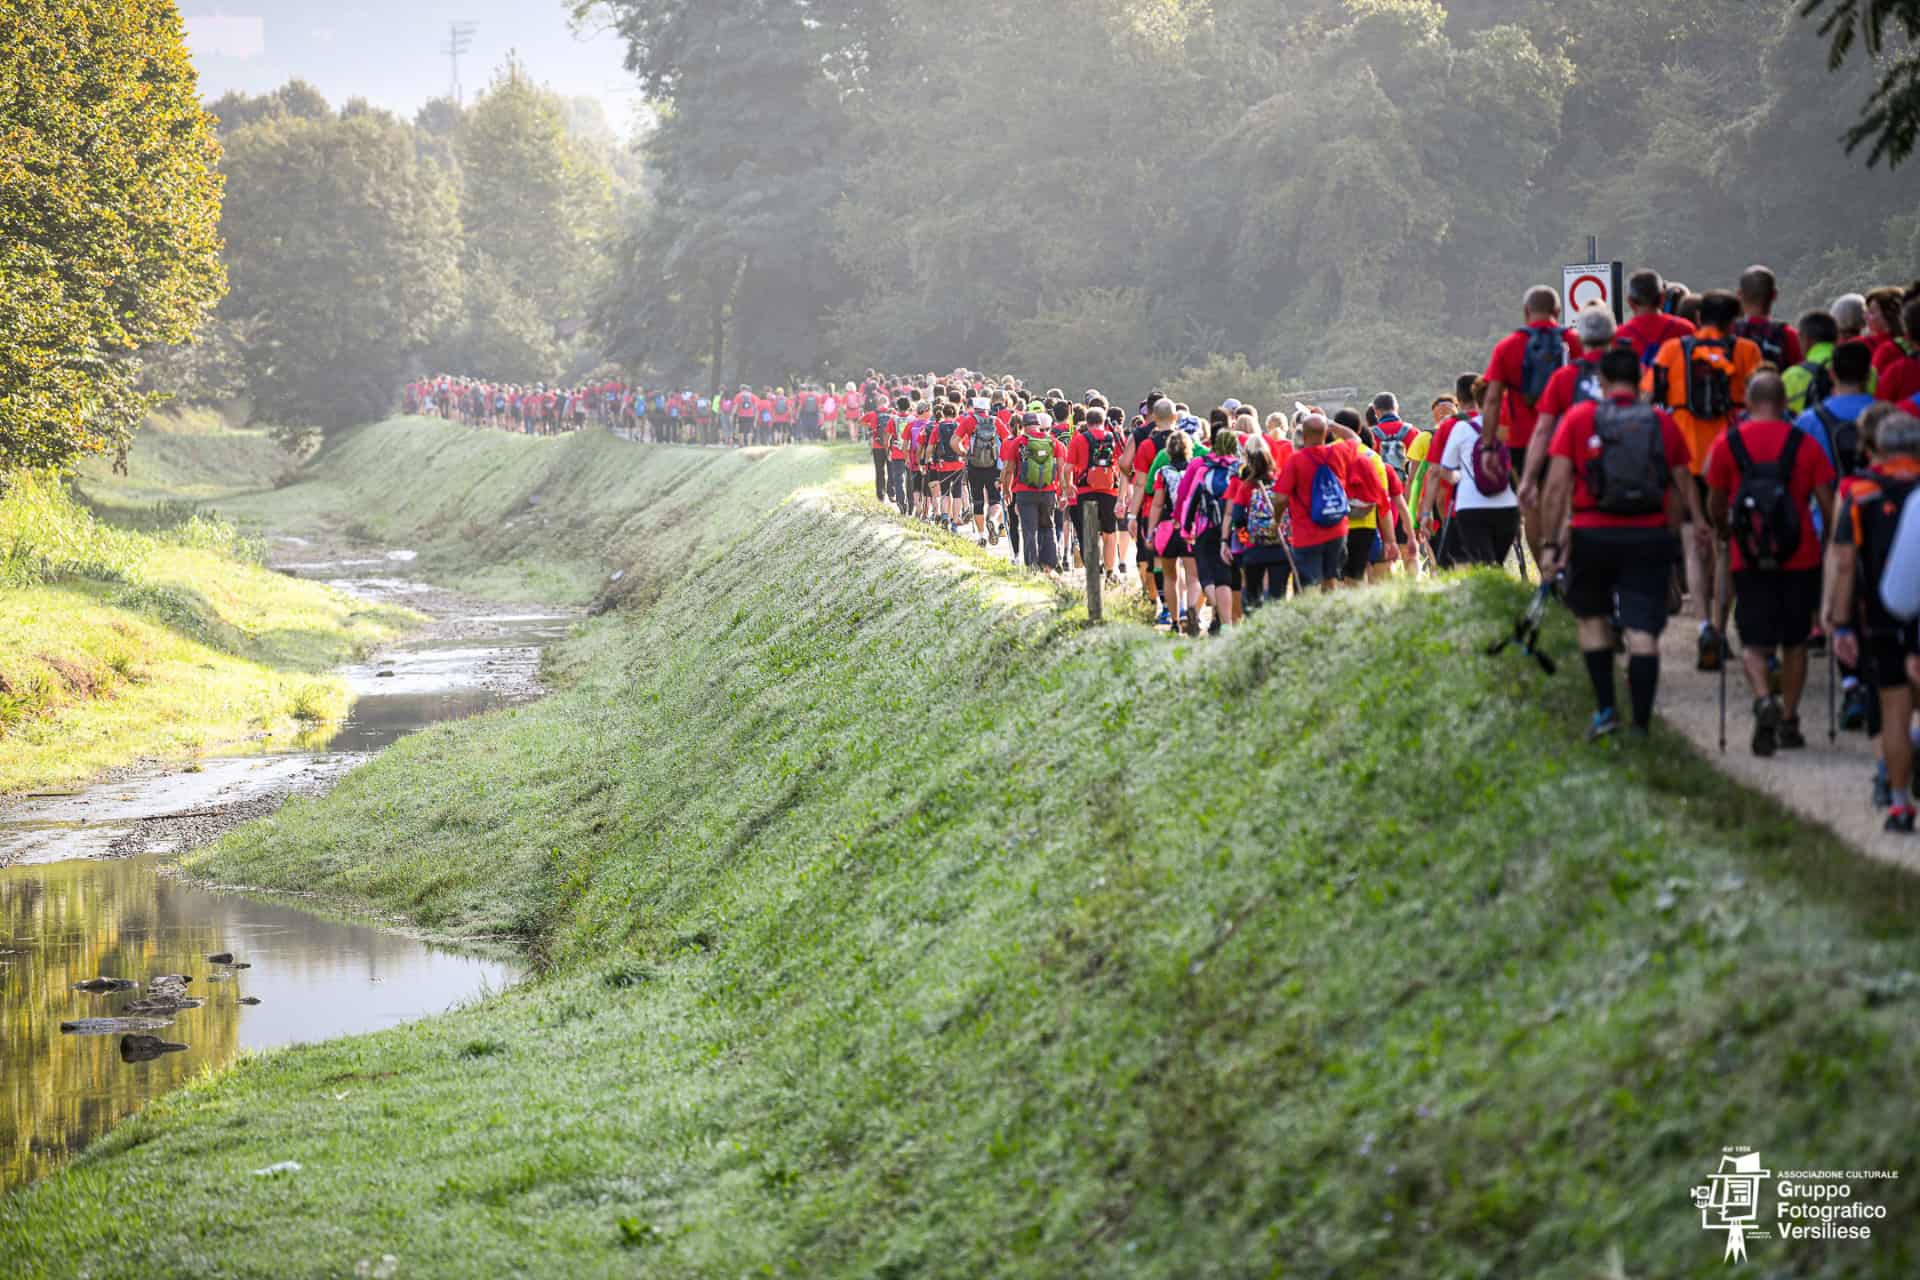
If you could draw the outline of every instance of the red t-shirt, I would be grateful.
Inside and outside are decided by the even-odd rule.
[[[1770,317],[1750,319],[1744,317],[1733,325],[1734,336],[1746,338],[1760,345],[1758,326],[1777,326],[1782,352],[1778,369],[1782,371],[1793,368],[1804,360],[1804,347],[1798,331],[1794,326]]]
[[[1002,447],[1002,459],[1011,478],[1011,489],[1013,493],[1030,492],[1059,492],[1061,476],[1069,464],[1067,449],[1053,438],[1049,427],[1043,426],[1011,436]],[[1051,442],[1055,450],[1056,462],[1053,483],[1043,487],[1026,485],[1021,478],[1021,453],[1029,439]]]
[[[1590,373],[1597,374],[1598,363],[1603,353],[1590,351],[1553,374],[1536,407],[1538,418],[1551,416],[1557,420],[1574,405],[1574,396],[1579,380]]]
[[[1493,350],[1484,376],[1487,381],[1503,383],[1505,390],[1501,404],[1500,433],[1512,449],[1523,450],[1529,445],[1538,417],[1538,409],[1522,395],[1525,351],[1530,337],[1528,329],[1557,327],[1553,321],[1536,321],[1500,340]],[[1561,330],[1567,344],[1569,359],[1579,358],[1583,353],[1577,337],[1569,330]]]
[[[1355,494],[1351,478],[1354,473],[1372,469],[1355,467],[1359,446],[1356,441],[1340,440],[1332,443],[1296,449],[1275,482],[1276,493],[1284,493],[1287,499],[1294,547],[1314,547],[1346,536],[1349,527],[1346,519],[1331,528],[1314,523],[1311,514],[1313,479],[1320,466],[1327,465],[1346,487],[1350,500],[1367,500]],[[1377,489],[1377,476],[1371,480]]]
[[[1075,433],[1068,448],[1068,465],[1075,478],[1076,487],[1079,491],[1117,496],[1120,483],[1119,468],[1120,454],[1126,445],[1123,440],[1114,439],[1114,459],[1103,478],[1089,477],[1092,453],[1091,440],[1106,441],[1115,434],[1107,428],[1088,428]]]
[[[1593,430],[1599,402],[1588,402],[1572,407],[1559,421],[1549,446],[1550,458],[1567,458],[1572,464],[1573,477],[1571,525],[1577,529],[1616,528],[1665,528],[1669,523],[1665,511],[1639,515],[1619,515],[1598,510],[1587,484],[1587,468],[1599,451],[1600,442]],[[1669,467],[1688,467],[1691,460],[1688,442],[1668,412],[1656,408]],[[1631,405],[1637,400],[1633,395],[1614,395],[1613,404]]]
[[[1887,361],[1879,371],[1876,396],[1879,400],[1896,404],[1920,393],[1920,353],[1900,353]],[[1890,344],[1887,349],[1899,353],[1897,344]]]
[[[1822,555],[1819,537],[1815,531],[1810,500],[1816,487],[1836,484],[1836,472],[1825,451],[1816,441],[1803,435],[1796,453],[1790,487],[1801,517],[1800,541],[1784,566],[1783,571],[1813,570],[1820,566]],[[1750,420],[1724,432],[1711,448],[1704,474],[1709,487],[1732,495],[1739,486],[1739,474],[1727,437],[1736,432],[1754,462],[1768,462],[1779,458],[1792,428],[1787,422]],[[1749,568],[1737,538],[1731,547],[1731,565],[1735,572]]]
[[[1657,352],[1663,343],[1669,339],[1691,336],[1696,332],[1696,325],[1681,317],[1654,312],[1634,316],[1618,328],[1616,337],[1627,341],[1644,364],[1652,352]]]
[[[878,434],[878,412],[866,412],[860,416],[859,421],[868,438],[870,447],[873,451],[883,451],[888,443]]]
[[[965,457],[967,446],[962,434],[965,426],[972,419],[958,420],[931,424],[928,431],[929,457],[928,469],[936,473],[945,474],[964,470],[966,466]],[[951,432],[949,441],[954,457],[950,459],[943,458],[940,447],[940,439]],[[970,438],[971,432],[966,430],[966,437]]]

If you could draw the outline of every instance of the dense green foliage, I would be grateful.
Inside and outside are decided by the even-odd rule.
[[[152,399],[138,389],[138,348],[187,341],[224,289],[217,231],[221,190],[211,121],[197,101],[195,77],[172,0],[9,0],[0,27],[0,486],[9,469],[64,464],[77,455],[121,450]]]
[[[709,452],[628,450],[624,463],[570,440],[546,444],[540,492],[579,498],[581,548],[651,546],[675,575],[566,644],[554,664],[567,689],[544,704],[411,737],[320,801],[300,801],[195,861],[198,875],[311,891],[473,939],[505,933],[551,963],[545,978],[467,1010],[392,1033],[266,1056],[152,1106],[63,1173],[0,1202],[0,1249],[28,1276],[334,1276],[393,1253],[399,1275],[529,1274],[724,1276],[1707,1276],[1723,1265],[1685,1195],[1731,1140],[1795,1162],[1899,1169],[1871,1191],[1890,1211],[1873,1244],[1755,1243],[1775,1275],[1911,1276],[1917,1167],[1906,1139],[1916,947],[1913,888],[1731,785],[1666,735],[1645,755],[1580,745],[1581,686],[1478,653],[1520,592],[1492,577],[1275,607],[1219,645],[1183,645],[1131,624],[1086,630],[1022,575],[976,572],[844,487],[774,509],[768,497],[844,468],[843,455],[798,451],[761,462]],[[441,473],[508,509],[474,457],[452,474],[429,464],[457,438],[491,445],[505,474],[531,455],[502,436],[415,426],[380,462],[425,478],[430,506],[453,507]],[[291,1158],[302,1171],[276,1181],[249,1172]]]
[[[1724,286],[1756,259],[1781,274],[1788,314],[1849,289],[1910,280],[1920,268],[1909,185],[1848,155],[1841,134],[1874,90],[1874,67],[1852,63],[1830,76],[1823,45],[1790,5],[1708,0],[1682,6],[1588,0],[1046,0],[955,5],[926,0],[580,0],[576,8],[610,15],[628,38],[644,86],[670,106],[647,151],[663,195],[628,233],[603,315],[614,354],[671,376],[770,379],[813,368],[1011,366],[1047,382],[1137,395],[1183,368],[1238,354],[1270,381],[1437,390],[1484,360],[1490,339],[1517,321],[1521,291],[1584,256],[1588,233],[1606,253],[1702,287]]]
[[[1850,151],[1870,143],[1869,162],[1876,165],[1884,158],[1893,168],[1909,157],[1920,137],[1920,0],[1820,0],[1803,0],[1803,11],[1819,20],[1821,33],[1830,39],[1829,66],[1838,70],[1857,46],[1882,74],[1860,121],[1846,134]]]
[[[297,80],[258,98],[231,94],[214,104],[223,131],[230,202],[223,222],[234,288],[201,349],[173,356],[157,371],[166,387],[199,402],[244,399],[260,417],[277,423],[331,429],[375,419],[392,404],[398,383],[432,365],[528,382],[583,376],[599,364],[597,345],[587,334],[586,308],[604,274],[617,197],[634,200],[631,169],[614,165],[603,117],[536,85],[511,63],[470,108],[435,100],[411,124],[355,101],[335,110],[314,88]]]

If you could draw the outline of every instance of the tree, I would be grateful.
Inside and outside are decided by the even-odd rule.
[[[0,472],[23,466],[61,466],[82,453],[122,450],[154,398],[138,390],[136,348],[187,341],[225,291],[218,232],[221,192],[212,119],[201,109],[178,15],[171,0],[10,0],[0,35],[0,320]]]
[[[335,114],[326,99],[312,84],[296,77],[284,85],[266,94],[250,95],[230,90],[209,107],[223,135],[267,119],[287,117],[315,120],[329,119]]]
[[[224,222],[233,287],[222,316],[244,325],[249,383],[256,413],[285,426],[339,427],[372,419],[388,408],[411,360],[427,349],[458,308],[461,287],[457,201],[445,174],[418,162],[409,127],[373,115],[342,118],[274,117],[240,130],[229,137],[226,170],[230,194]]]
[[[1857,123],[1844,134],[1850,151],[1869,143],[1869,167],[1885,159],[1890,168],[1900,166],[1912,153],[1920,133],[1920,0],[1804,0],[1802,13],[1809,18],[1819,18],[1819,33],[1829,41],[1828,70],[1838,71],[1858,44],[1869,63],[1880,68],[1880,81]]]

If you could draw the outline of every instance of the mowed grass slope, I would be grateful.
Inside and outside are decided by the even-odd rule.
[[[285,533],[348,531],[362,541],[419,551],[416,573],[437,583],[495,597],[579,604],[633,590],[631,579],[654,585],[676,575],[716,537],[741,531],[795,486],[823,481],[849,459],[865,461],[866,451],[793,450],[776,469],[758,470],[758,455],[695,449],[650,449],[643,469],[638,447],[597,429],[548,440],[413,417],[360,428],[329,445],[291,488],[219,502],[220,511],[244,524]],[[723,512],[710,509],[718,491],[733,505]]]
[[[361,604],[324,586],[286,578],[259,565],[255,551],[222,522],[178,511],[168,527],[146,534],[105,525],[49,478],[16,474],[0,499],[0,794],[73,782],[144,756],[178,757],[248,739],[296,736],[344,713],[350,694],[330,669],[415,625],[419,618],[406,610]]]
[[[1087,631],[1042,591],[964,568],[854,496],[753,509],[734,485],[813,484],[819,459],[707,474],[733,525],[698,530],[709,550],[652,605],[600,618],[558,656],[570,687],[542,704],[412,737],[342,785],[193,858],[196,876],[333,894],[458,935],[514,934],[548,966],[544,977],[467,1010],[389,1033],[265,1056],[154,1105],[63,1173],[0,1202],[0,1255],[31,1276],[336,1276],[392,1253],[406,1276],[1678,1276],[1719,1274],[1721,1248],[1687,1200],[1727,1144],[1752,1144],[1776,1167],[1893,1168],[1901,1180],[1860,1189],[1890,1210],[1873,1243],[1754,1242],[1771,1276],[1914,1275],[1917,916],[1912,885],[1726,783],[1666,734],[1639,753],[1582,747],[1583,685],[1479,652],[1521,604],[1519,587],[1490,577],[1275,607],[1225,642],[1187,644],[1127,624]],[[694,466],[664,450],[628,455],[636,468]],[[291,1158],[299,1174],[257,1179],[250,1172]]]

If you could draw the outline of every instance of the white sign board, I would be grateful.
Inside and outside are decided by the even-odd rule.
[[[1615,262],[1568,265],[1563,268],[1563,287],[1564,319],[1568,324],[1585,307],[1597,302],[1607,306],[1612,310],[1617,322],[1624,319],[1624,296],[1623,263]]]

